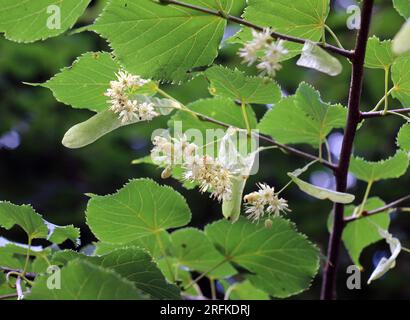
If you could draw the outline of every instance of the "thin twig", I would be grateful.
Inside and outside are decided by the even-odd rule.
[[[338,167],[335,173],[337,192],[346,192],[348,172],[355,137],[358,125],[361,119],[360,106],[363,85],[364,69],[364,63],[370,25],[374,2],[374,0],[364,0],[363,3],[361,21],[361,27],[358,33],[354,54],[352,61],[352,72],[348,108],[348,117],[342,147],[340,154]],[[333,228],[330,235],[327,254],[328,258],[324,271],[322,284],[321,299],[327,300],[336,298],[336,281],[341,241],[344,225],[344,205],[340,203],[336,203],[334,207]]]
[[[390,209],[394,209],[398,207],[398,205],[402,204],[402,203],[407,201],[410,200],[410,194],[406,196],[401,198],[386,205],[373,210],[367,211],[363,211],[361,215],[359,216],[351,216],[344,219],[345,224],[355,221],[359,219],[371,216],[377,214],[382,213]]]
[[[159,4],[160,3],[167,5],[175,5],[198,11],[208,14],[221,17],[231,22],[246,26],[258,31],[263,31],[265,28],[245,20],[238,17],[227,14],[224,12],[194,5],[187,3],[182,2],[175,0],[159,0]],[[316,44],[326,50],[340,55],[350,59],[354,58],[353,57],[353,52],[348,50],[343,49],[326,43],[317,42]],[[275,38],[297,43],[303,44],[309,40],[300,38],[282,34],[277,32],[272,32],[271,36]]]
[[[282,144],[276,141],[270,137],[265,135],[254,132],[252,132],[253,135],[261,140],[269,143],[291,154],[299,156],[305,158],[309,160],[317,160],[325,166],[332,170],[335,170],[336,166],[333,164],[323,159],[320,159],[314,155],[305,152],[287,145]],[[228,128],[230,125],[212,118],[201,114],[195,113],[201,120],[209,122]]]
[[[370,112],[361,112],[361,119],[376,118],[386,116],[390,116],[395,114],[393,113],[402,114],[406,114],[410,113],[410,108],[403,108],[399,109],[389,110],[389,112],[385,113],[384,111]]]
[[[305,152],[287,145],[282,144],[272,139],[271,137],[254,132],[251,132],[251,134],[263,141],[267,142],[291,154],[310,160],[317,160],[325,166],[332,170],[336,170],[336,165],[333,164],[323,159],[320,159],[316,156]],[[162,90],[158,88],[158,93],[181,104],[183,108],[179,109],[184,112],[187,112],[193,116],[201,120],[216,124],[225,128],[232,127],[228,124],[220,121],[210,117],[194,111],[188,108],[182,104],[177,100]]]

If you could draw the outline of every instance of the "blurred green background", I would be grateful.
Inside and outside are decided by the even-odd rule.
[[[81,54],[88,51],[109,50],[106,42],[93,33],[86,32],[73,35],[66,34],[59,37],[31,44],[17,44],[0,37],[0,199],[19,204],[30,204],[49,221],[58,224],[74,224],[82,229],[82,246],[95,240],[85,224],[86,193],[104,194],[113,193],[131,178],[146,177],[171,185],[185,196],[193,213],[192,225],[200,227],[209,222],[221,218],[220,206],[195,190],[188,191],[182,188],[178,182],[172,180],[160,181],[160,170],[150,165],[130,165],[133,159],[147,155],[151,148],[150,138],[153,128],[166,128],[166,118],[123,128],[108,135],[92,145],[79,150],[68,150],[61,145],[62,136],[71,126],[90,117],[91,112],[75,109],[58,103],[47,89],[25,85],[22,82],[44,82],[64,67],[68,66]],[[377,262],[383,256],[389,254],[387,245],[381,242],[366,249],[362,256],[362,263],[365,268],[362,278],[362,290],[347,290],[346,285],[346,267],[352,263],[343,248],[340,263],[338,291],[341,299],[410,299],[410,254],[403,253],[399,256],[396,268],[370,286],[364,285]],[[285,63],[277,78],[284,92],[292,94],[302,80],[316,86],[325,101],[347,103],[350,74],[350,65],[344,60],[344,72],[335,78],[297,67],[295,58]],[[329,202],[317,201],[304,195],[295,188],[290,188],[285,193],[293,212],[288,217],[297,223],[299,229],[321,248],[323,259],[326,254],[328,235],[326,224],[331,207]],[[401,121],[392,117],[387,120],[372,120],[359,130],[354,152],[371,160],[378,160],[394,154],[395,138]],[[280,187],[287,182],[286,172],[302,166],[306,162],[273,150],[261,156],[259,173],[250,179],[247,189],[253,191],[258,180]],[[403,22],[388,0],[377,1],[371,32],[383,39],[392,38]],[[357,2],[348,0],[332,1],[332,9],[328,23],[337,34],[346,48],[354,48],[355,32],[346,27],[347,14],[345,8]],[[384,71],[367,69],[362,110],[370,110],[384,94]],[[179,86],[168,86],[167,90],[185,103],[209,96],[206,79],[199,77],[193,81]],[[404,179],[376,183],[373,194],[380,196],[387,202],[395,200],[409,191],[410,179],[408,174]],[[410,219],[404,214],[392,214],[391,232],[400,238],[404,246],[410,247],[409,233]],[[248,74],[257,72],[241,65],[236,53],[238,45],[223,45],[216,63],[247,70]],[[334,182],[329,172],[318,166],[311,172],[311,181],[321,186],[332,187]],[[106,0],[94,1],[80,21],[78,26],[90,24],[101,10]],[[321,278],[320,272],[314,281],[311,290],[295,298],[315,299],[319,297]],[[361,198],[365,186],[351,178],[349,191]],[[18,231],[6,232],[0,229],[0,235],[16,241],[26,241]],[[336,133],[331,136],[332,149],[337,151],[342,133]],[[253,106],[259,117],[267,110],[265,106]],[[229,26],[227,36],[233,34],[238,26]],[[393,101],[392,105],[399,108],[398,101]]]

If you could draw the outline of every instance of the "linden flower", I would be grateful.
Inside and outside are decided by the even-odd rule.
[[[265,55],[259,59],[261,62],[256,67],[262,71],[261,76],[266,74],[269,76],[274,77],[278,71],[282,68],[280,61],[283,55],[287,54],[289,52],[283,46],[283,41],[277,41],[270,44],[266,46]]]
[[[282,67],[280,63],[282,56],[289,52],[283,47],[283,41],[274,42],[271,36],[271,30],[268,28],[261,32],[252,31],[253,35],[253,40],[245,43],[244,47],[239,50],[239,56],[243,59],[243,63],[245,63],[249,66],[259,61],[257,68],[261,71],[261,75],[267,75],[271,77],[275,76],[277,71],[279,71]],[[263,55],[258,55],[258,53],[263,50]]]
[[[259,190],[244,196],[244,200],[246,204],[246,213],[248,214],[248,218],[255,222],[259,220],[264,217],[265,213],[272,214],[275,216],[273,217],[279,216],[282,212],[286,213],[291,211],[286,200],[277,196],[279,195],[275,193],[274,188],[264,183],[260,183],[256,185],[259,187]]]
[[[215,159],[209,156],[197,156],[193,157],[186,162],[184,166],[185,172],[184,177],[187,181],[199,183],[201,193],[207,192],[211,192],[211,197],[220,201],[226,199],[230,199],[232,191],[230,178],[231,174],[229,170],[220,162],[218,158]]]
[[[139,76],[130,74],[125,71],[120,70],[117,75],[117,81],[110,81],[110,88],[105,92],[105,96],[109,97],[110,110],[119,115],[122,123],[125,124],[135,121],[149,121],[160,115],[155,111],[154,104],[146,102],[140,103],[137,100],[128,98],[133,89],[134,90],[144,85],[150,81],[143,79]]]
[[[271,31],[268,27],[262,32],[258,32],[252,29],[253,40],[245,43],[244,47],[240,49],[238,54],[242,58],[244,63],[245,63],[249,66],[253,64],[257,61],[258,57],[257,55],[258,51],[262,49],[271,39]]]
[[[198,148],[196,145],[188,142],[186,136],[179,139],[167,137],[167,138],[160,136],[156,136],[153,140],[154,147],[151,151],[151,157],[154,163],[165,168],[162,174],[162,178],[168,178],[170,175],[173,167],[178,164],[182,164],[186,161],[190,161],[190,159],[194,157],[197,152]]]

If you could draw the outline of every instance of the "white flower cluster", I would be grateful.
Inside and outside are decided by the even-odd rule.
[[[130,74],[122,70],[117,73],[117,81],[110,81],[110,88],[106,91],[105,95],[111,99],[107,102],[111,104],[110,110],[119,115],[119,117],[123,124],[133,121],[148,121],[159,115],[159,113],[155,111],[154,104],[146,102],[141,103],[134,99],[130,99],[130,95],[132,95],[133,90],[135,90],[149,82],[149,80],[142,79],[140,76]]]
[[[209,156],[200,156],[196,155],[187,161],[184,166],[185,172],[184,177],[187,181],[199,183],[201,192],[203,193],[208,191],[211,192],[211,197],[220,201],[231,198],[232,189],[231,188],[231,173],[222,163],[218,158],[213,158]]]
[[[280,215],[281,212],[285,213],[292,211],[288,208],[288,204],[286,200],[277,196],[279,195],[275,193],[274,188],[268,185],[263,183],[256,184],[259,188],[259,190],[251,193],[244,196],[244,200],[247,206],[246,213],[248,214],[248,218],[256,222],[260,220],[264,216],[266,211],[269,215],[273,213],[275,217]]]
[[[281,57],[289,52],[284,48],[282,40],[274,41],[271,36],[271,30],[267,28],[262,32],[258,32],[252,29],[253,39],[245,44],[244,47],[239,50],[239,55],[248,66],[258,62],[257,67],[261,71],[261,75],[267,75],[271,77],[275,76],[277,71],[279,71],[282,67],[280,63]]]
[[[190,182],[199,183],[201,193],[207,192],[211,192],[211,196],[219,201],[230,198],[231,194],[231,183],[230,179],[231,173],[218,158],[214,158],[206,155],[200,155],[198,146],[188,142],[185,136],[180,139],[157,136],[153,140],[154,147],[151,152],[152,159],[155,164],[165,167],[161,175],[164,179],[170,176],[172,169],[175,165],[181,165],[184,171],[184,179]]]

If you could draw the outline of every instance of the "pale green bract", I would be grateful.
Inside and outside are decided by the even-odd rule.
[[[65,147],[74,149],[86,146],[96,141],[103,136],[121,127],[141,122],[138,118],[130,121],[124,122],[115,113],[110,110],[103,110],[84,122],[78,124],[69,129],[64,136],[62,143]],[[159,98],[137,95],[135,98],[138,102],[143,103],[143,102],[152,103],[156,111],[160,114],[167,115],[173,111],[173,109],[180,107],[173,100],[167,99],[159,99]]]
[[[0,0],[0,32],[4,32],[7,39],[19,42],[33,42],[38,40],[42,40],[59,35],[74,25],[77,20],[83,13],[91,0],[23,0],[16,1],[4,0]]]
[[[289,176],[292,180],[299,188],[302,191],[306,193],[315,198],[323,200],[328,199],[333,202],[347,204],[353,202],[356,196],[350,194],[338,192],[313,185],[304,181],[299,178],[294,174],[288,173]]]
[[[400,55],[410,51],[410,40],[409,42],[410,36],[410,20],[408,20],[402,27],[394,38],[392,43],[393,47],[393,52],[398,55]]]
[[[312,163],[310,163],[304,167],[296,170],[292,172],[288,173],[288,175],[292,180],[299,188],[302,191],[306,193],[315,198],[323,200],[328,199],[336,203],[340,203],[347,204],[353,202],[356,196],[350,194],[338,192],[333,190],[331,190],[316,186],[312,184],[306,182],[298,177],[308,170]]]
[[[301,56],[297,62],[297,65],[308,68],[313,69],[331,76],[337,76],[342,72],[343,68],[339,60],[331,55],[326,51],[314,43],[309,41],[307,41],[303,47]]]

